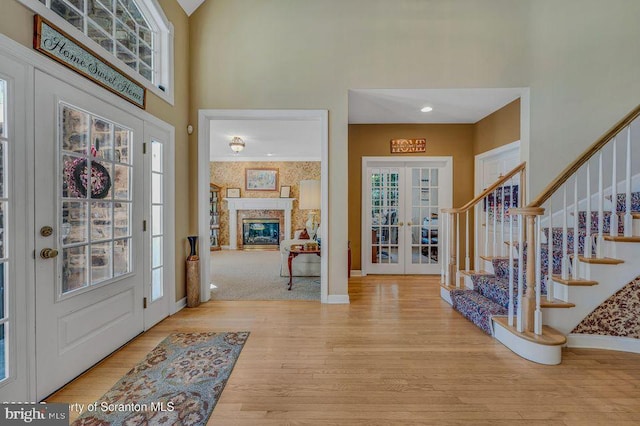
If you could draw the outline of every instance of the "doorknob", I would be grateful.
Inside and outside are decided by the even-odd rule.
[[[58,256],[58,250],[49,248],[43,248],[40,253],[40,257],[44,259],[49,259],[54,258]]]
[[[403,222],[399,222],[398,224],[400,227],[404,225],[404,223]]]
[[[412,222],[408,222],[407,224],[408,226],[412,226]]]

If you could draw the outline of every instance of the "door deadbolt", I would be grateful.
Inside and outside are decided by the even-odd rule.
[[[40,257],[44,259],[49,259],[54,258],[58,256],[58,250],[49,248],[43,248],[40,253]]]
[[[53,228],[50,226],[43,226],[40,231],[41,236],[46,237],[48,237],[52,235],[53,233]]]

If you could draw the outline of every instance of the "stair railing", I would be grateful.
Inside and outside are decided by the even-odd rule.
[[[631,194],[640,187],[640,161],[633,162],[632,154],[639,153],[631,148],[640,141],[640,106],[638,106],[609,130],[574,161],[533,200],[526,207],[514,209],[513,214],[517,215],[519,223],[526,222],[527,231],[517,251],[519,272],[524,264],[526,271],[526,293],[518,299],[517,330],[542,334],[542,286],[546,286],[546,299],[554,301],[554,279],[569,280],[580,280],[580,264],[584,262],[595,262],[594,258],[603,258],[602,242],[606,239],[614,240],[620,237],[620,222],[624,225],[623,237],[632,237],[632,223]],[[619,208],[619,194],[624,194],[624,209]],[[554,257],[554,253],[558,255],[559,263]],[[525,266],[535,264],[535,269]],[[542,261],[546,251],[546,262]]]
[[[444,220],[445,254],[441,272],[441,283],[450,286],[461,287],[461,273],[479,272],[483,267],[485,260],[497,256],[505,256],[507,251],[512,252],[509,247],[513,246],[513,223],[510,212],[515,207],[522,206],[525,199],[526,165],[522,163],[502,176],[473,199],[460,208],[442,209]],[[460,232],[462,222],[464,231],[464,266],[462,270],[460,265],[461,237]],[[471,256],[471,227],[473,219],[473,237],[474,257]]]

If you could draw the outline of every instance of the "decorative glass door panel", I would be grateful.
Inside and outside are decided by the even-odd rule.
[[[62,252],[62,275],[60,295],[64,295],[105,282],[131,272],[131,211],[132,195],[131,184],[132,168],[130,146],[132,131],[111,121],[99,117],[68,104],[60,102],[59,107],[59,135],[61,180],[60,245]]]
[[[401,236],[400,228],[401,224],[399,219],[401,214],[400,208],[401,190],[399,168],[372,168],[369,172],[369,197],[371,205],[370,215],[371,231],[371,261],[374,269],[391,270],[396,270],[402,269],[400,240]]]
[[[442,208],[451,207],[451,167],[449,157],[436,157],[432,160],[426,158],[414,161],[372,160],[367,168],[363,188],[366,198],[365,213],[363,218],[365,225],[362,246],[368,248],[362,259],[365,273],[394,274],[439,274],[441,267],[441,253],[439,212]]]
[[[407,224],[410,234],[411,256],[406,257],[407,265],[405,273],[431,273],[436,274],[440,272],[439,265],[439,206],[438,168],[422,167],[410,168],[411,180],[411,197],[407,199],[407,211],[411,213],[411,217]]]
[[[161,298],[164,294],[163,249],[164,238],[163,217],[163,182],[164,178],[163,169],[163,148],[162,143],[153,140],[151,144],[152,148],[151,153],[152,157],[151,164],[152,181],[151,228],[152,233],[151,256],[151,303]]]

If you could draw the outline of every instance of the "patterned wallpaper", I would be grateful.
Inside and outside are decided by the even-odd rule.
[[[571,333],[583,334],[600,335],[634,338],[640,338],[640,277],[637,277],[635,280],[625,286],[613,295],[586,317]]]
[[[241,198],[279,198],[279,191],[245,191],[245,168],[275,168],[279,170],[278,177],[278,186],[291,186],[290,198],[299,198],[299,180],[320,179],[321,162],[210,162],[210,182],[221,187],[221,198],[226,198],[226,188],[240,188]],[[220,207],[220,244],[224,246],[229,244],[227,203],[223,201]],[[292,230],[302,229],[307,219],[307,210],[298,210],[298,201],[296,200],[293,205],[292,218]],[[320,220],[319,211],[316,218]]]

